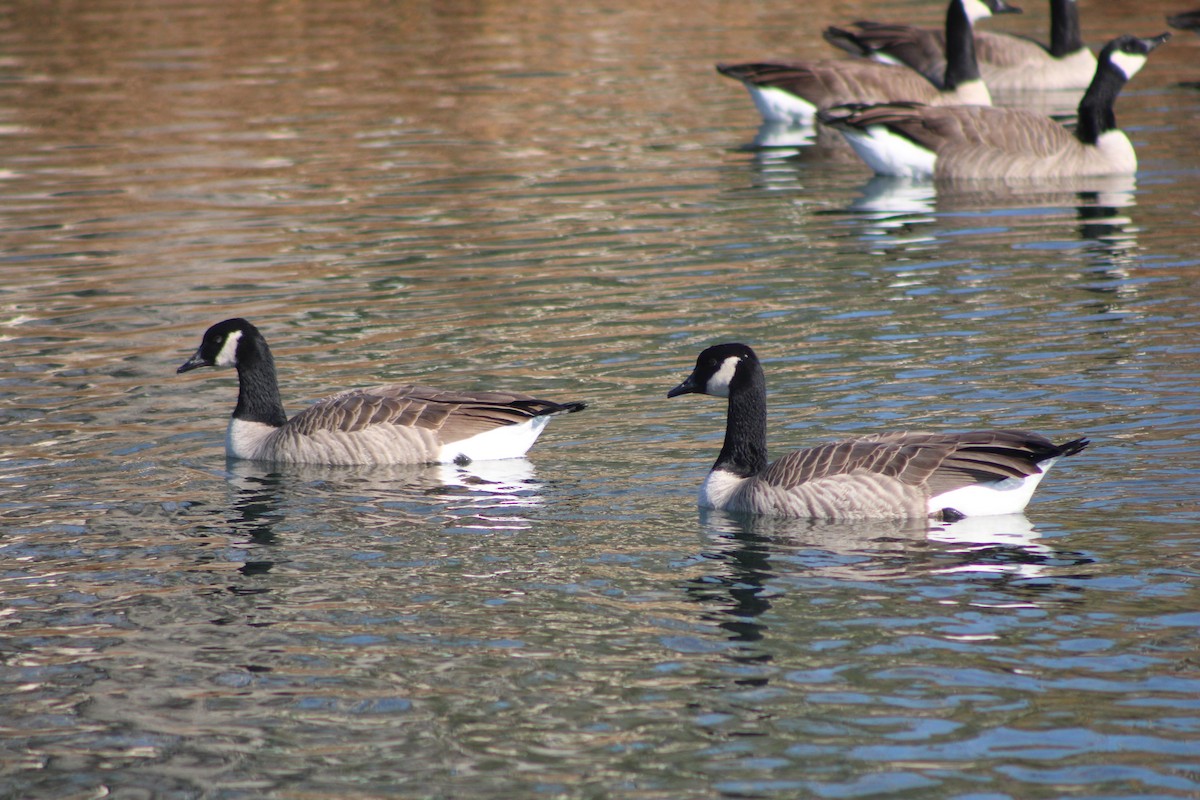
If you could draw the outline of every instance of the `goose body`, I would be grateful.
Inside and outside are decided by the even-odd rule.
[[[1081,90],[1088,86],[1095,72],[1096,58],[1082,41],[1077,0],[1050,0],[1051,35],[1048,47],[1029,38],[1007,34],[975,31],[974,38],[976,57],[980,74],[985,84],[993,91],[1038,91]],[[942,30],[870,21],[859,21],[844,27],[829,26],[823,34],[826,41],[854,55],[885,63],[908,66],[939,86],[946,64],[946,41]]]
[[[1045,473],[1058,458],[1073,455],[1088,446],[1085,438],[1057,445],[1040,435],[1021,431],[989,430],[960,433],[899,432],[856,438],[791,452],[768,464],[766,452],[766,390],[762,367],[751,347],[732,342],[703,350],[691,375],[668,393],[668,398],[693,392],[728,398],[726,432],[721,452],[699,492],[699,506],[710,509],[785,517],[838,520],[933,517],[946,519],[1022,512]]]
[[[946,15],[946,48],[944,67],[933,82],[907,68],[865,60],[775,62],[755,62],[717,65],[718,72],[741,82],[748,90],[764,121],[807,124],[813,121],[818,110],[846,103],[879,103],[903,101],[934,105],[991,104],[990,94],[979,73],[972,36],[974,20],[996,13],[1017,11],[1003,0],[951,0]]]
[[[834,108],[821,113],[821,121],[840,130],[857,153],[877,174],[901,177],[959,179],[1039,179],[1131,175],[1137,171],[1137,158],[1129,138],[1117,127],[1113,106],[1122,87],[1144,64],[1150,52],[1169,38],[1168,33],[1153,38],[1124,35],[1108,43],[1100,54],[1093,80],[1078,107],[1078,123],[1073,133],[1047,116],[1019,109],[967,107],[930,107],[913,104],[888,104]]]
[[[261,332],[245,319],[230,319],[208,328],[196,353],[176,370],[180,373],[207,366],[237,368],[240,395],[226,434],[226,454],[232,458],[281,463],[356,465],[453,463],[520,457],[531,447],[552,415],[583,410],[584,403],[559,403],[510,392],[452,392],[414,385],[390,385],[351,390],[322,399],[290,419],[286,416],[279,393],[273,356]]]

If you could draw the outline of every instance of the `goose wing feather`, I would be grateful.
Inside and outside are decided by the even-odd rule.
[[[1025,156],[1049,157],[1080,143],[1066,128],[1047,117],[1024,109],[977,106],[952,106],[934,107],[911,104],[889,104],[859,109],[847,119],[855,128],[882,124],[926,148],[941,154],[949,147],[975,146],[985,147]]]
[[[906,486],[922,487],[929,496],[972,484],[1021,478],[1040,472],[1039,463],[1064,455],[1070,455],[1086,446],[1086,440],[1077,440],[1060,446],[1037,434],[1021,431],[996,430],[946,434],[921,432],[901,432],[873,435],[791,452],[772,463],[760,476],[764,482],[786,489],[840,475],[866,474],[891,478]]]
[[[877,52],[889,56],[919,72],[936,85],[942,85],[946,68],[945,51],[945,36],[942,30],[874,21],[859,21],[850,26],[853,30],[832,27],[827,30],[825,38],[835,45],[860,55],[870,55]],[[977,61],[981,69],[1009,69],[1046,62],[1053,59],[1046,47],[1036,40],[1019,35],[975,31],[973,35]],[[848,40],[857,46],[854,50],[837,39]]]
[[[804,98],[820,108],[846,103],[880,103],[902,101],[925,103],[939,102],[939,90],[918,74],[907,68],[866,61],[845,60],[833,62],[760,62],[717,66],[718,71],[727,76],[755,86],[776,88]]]
[[[500,426],[520,423],[538,416],[577,409],[577,404],[560,404],[517,393],[497,392],[455,392],[414,385],[388,385],[348,391],[319,401],[291,419],[287,426],[298,435],[310,436],[321,431],[357,433],[373,426],[383,425],[434,432],[444,442],[458,441]]]
[[[824,32],[824,38],[832,44],[857,55],[870,57],[877,53],[888,56],[918,72],[935,87],[943,88],[946,67],[944,31],[906,25],[864,20],[854,23],[846,29],[831,26]]]
[[[949,452],[949,446],[929,443],[919,447],[907,441],[884,441],[879,437],[867,437],[821,445],[789,453],[770,464],[760,477],[764,482],[786,489],[836,476],[863,473],[882,475],[899,479],[906,484],[922,484]]]
[[[1123,174],[1125,155],[1119,151],[1107,156],[1082,143],[1069,131],[1051,118],[1023,109],[971,106],[922,106],[910,103],[848,108],[832,109],[821,118],[837,127],[863,130],[880,125],[936,154],[936,176],[956,178],[1051,178],[1085,175]]]

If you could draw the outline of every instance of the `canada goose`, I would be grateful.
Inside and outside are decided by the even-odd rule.
[[[1051,29],[1049,47],[1025,37],[1008,34],[975,31],[974,40],[979,71],[985,84],[993,91],[1041,91],[1085,89],[1095,73],[1096,58],[1084,43],[1081,34],[1077,0],[1050,0]],[[919,72],[936,85],[940,86],[946,65],[945,40],[942,30],[870,21],[860,21],[844,28],[831,26],[824,31],[826,41],[852,54],[884,63],[901,64]]]
[[[932,107],[909,104],[891,104],[834,108],[821,112],[821,121],[840,130],[858,154],[877,174],[903,177],[953,179],[1051,179],[1135,174],[1137,157],[1127,136],[1117,128],[1113,105],[1123,85],[1143,66],[1149,53],[1171,37],[1168,32],[1155,37],[1121,36],[1107,44],[1101,52],[1094,79],[1078,105],[1078,123],[1073,133],[1049,117],[1025,110],[1002,108],[960,107]]]
[[[727,511],[813,519],[922,518],[958,519],[962,517],[1020,513],[1043,476],[1056,459],[1078,453],[1089,444],[1083,437],[1058,446],[1036,433],[995,430],[960,433],[896,432],[858,438],[791,452],[768,465],[766,442],[766,394],[763,370],[753,350],[744,344],[730,343],[709,347],[699,355],[693,373],[666,396],[697,393],[729,398],[724,445],[700,491],[699,506]]]
[[[789,62],[759,62],[717,65],[717,72],[744,83],[765,122],[811,123],[819,109],[846,103],[876,103],[907,101],[931,104],[971,104],[990,105],[991,99],[987,87],[980,79],[972,36],[972,21],[993,14],[1020,11],[1003,0],[950,0],[946,17],[946,64],[937,86],[907,68],[860,60]]]
[[[520,457],[530,448],[552,415],[583,410],[584,402],[558,403],[510,392],[454,392],[413,385],[389,385],[351,390],[321,400],[288,420],[280,398],[274,361],[266,341],[254,324],[236,317],[209,327],[196,353],[177,369],[178,374],[204,366],[236,367],[239,381],[238,401],[227,430],[226,447],[228,457],[273,462],[336,465],[452,463],[464,464],[476,460]]]

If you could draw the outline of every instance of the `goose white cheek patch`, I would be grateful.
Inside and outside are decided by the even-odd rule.
[[[969,20],[973,23],[979,20],[992,16],[992,11],[985,3],[980,0],[965,0],[963,5]]]
[[[738,356],[730,356],[725,359],[719,370],[710,377],[706,384],[705,390],[707,394],[720,397],[729,397],[729,385],[733,378],[740,360]]]
[[[1111,59],[1111,63],[1119,69],[1128,78],[1132,78],[1144,65],[1147,59],[1145,55],[1141,54],[1134,54],[1117,51],[1112,54]]]
[[[237,362],[236,355],[237,346],[242,335],[242,331],[234,331],[229,335],[214,361],[216,366],[225,367],[235,366]]]

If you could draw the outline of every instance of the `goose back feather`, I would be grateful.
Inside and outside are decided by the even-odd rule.
[[[583,410],[585,403],[558,403],[512,392],[456,392],[415,385],[387,385],[346,391],[320,400],[288,420],[279,396],[273,355],[257,327],[242,319],[229,319],[208,329],[198,351],[177,370],[182,373],[203,366],[236,366],[239,378],[239,398],[227,431],[226,447],[229,457],[270,462],[339,465],[458,463],[521,456],[531,447],[552,415]]]
[[[705,349],[690,376],[667,395],[698,393],[729,397],[726,436],[722,451],[700,490],[699,505],[720,510],[799,518],[842,519],[945,517],[1018,513],[1025,507],[1045,472],[1059,458],[1077,453],[1087,446],[1087,439],[1075,439],[1059,446],[1039,434],[1008,430],[989,430],[961,433],[897,432],[866,436],[793,451],[768,464],[765,443],[765,384],[760,363],[752,350],[743,344],[733,343]]]

